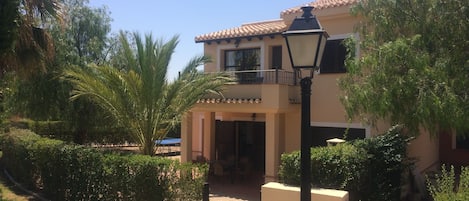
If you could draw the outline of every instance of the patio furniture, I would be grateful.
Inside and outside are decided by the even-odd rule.
[[[161,146],[163,149],[164,150],[162,154],[175,154],[176,152],[173,153],[171,150],[171,147],[180,146],[181,142],[181,138],[166,138],[162,140],[155,140],[155,144],[158,146]]]

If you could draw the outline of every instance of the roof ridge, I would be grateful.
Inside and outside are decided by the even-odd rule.
[[[225,29],[214,32],[203,34],[195,37],[195,42],[199,42],[224,39],[224,38],[243,37],[259,36],[264,35],[268,35],[277,34],[282,32],[286,29],[286,25],[282,18],[277,20],[271,20],[255,22],[242,24],[241,26]]]
[[[271,23],[280,22],[284,20],[282,19],[272,19],[270,20],[266,20],[251,22],[241,24],[241,26],[257,25],[262,24]]]
[[[348,6],[359,2],[361,0],[317,0],[306,4],[304,5],[312,6],[316,9],[320,10],[323,9],[335,7],[346,6]],[[282,17],[288,14],[296,13],[301,12],[301,7],[303,6],[298,6],[283,10],[280,14],[281,16]]]

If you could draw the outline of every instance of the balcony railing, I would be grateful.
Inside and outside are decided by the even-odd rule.
[[[257,70],[235,71],[227,71],[226,73],[232,74],[233,76],[237,78],[239,84],[275,84],[294,85],[296,84],[295,73],[293,72],[283,70],[279,69],[273,69],[269,70]]]

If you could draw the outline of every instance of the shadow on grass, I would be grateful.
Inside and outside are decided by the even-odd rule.
[[[2,159],[3,155],[3,151],[0,151],[0,200],[3,201],[38,201],[45,200],[39,193],[33,192],[25,188],[20,184],[15,181],[14,180],[7,172],[4,167]]]
[[[9,176],[5,174],[4,169],[2,165],[0,165],[0,188],[2,192],[0,194],[1,195],[0,200],[4,200],[6,201],[10,200],[21,201],[39,201],[44,200],[31,194],[31,192],[29,192],[25,191],[23,187],[13,181],[9,179]]]

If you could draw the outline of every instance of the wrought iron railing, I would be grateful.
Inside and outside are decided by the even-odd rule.
[[[227,71],[226,73],[232,74],[235,78],[236,77],[239,84],[275,84],[294,85],[296,84],[295,73],[290,71],[287,71],[279,69],[273,69],[269,70],[257,70],[235,71]]]

